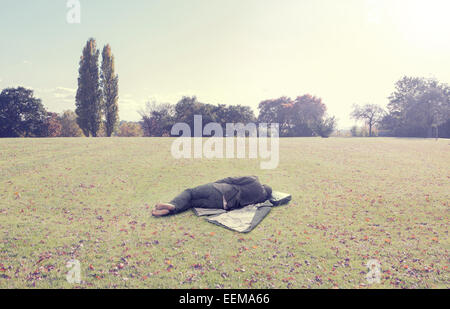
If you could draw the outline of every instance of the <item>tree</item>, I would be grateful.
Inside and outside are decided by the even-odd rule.
[[[62,126],[59,117],[57,113],[48,112],[47,115],[45,122],[45,126],[46,126],[43,136],[48,137],[59,137],[61,136]]]
[[[100,86],[98,65],[99,51],[97,48],[95,39],[91,38],[87,42],[82,54],[80,61],[78,84],[78,88],[76,96],[76,106],[77,122],[85,136],[97,136],[102,122],[102,99]]]
[[[330,117],[323,119],[321,118],[317,120],[313,123],[312,128],[315,134],[323,138],[327,138],[335,131],[337,124],[335,117]]]
[[[209,118],[214,118],[216,122],[220,124],[224,132],[226,131],[226,127],[227,123],[233,123],[235,124],[240,123],[245,125],[249,123],[254,123],[257,121],[253,111],[249,106],[234,105],[228,106],[222,104],[218,104],[212,111],[212,116]]]
[[[438,137],[443,138],[450,138],[450,119],[445,122],[445,123],[438,127]]]
[[[318,134],[314,130],[318,123],[324,124],[325,120],[324,119],[327,108],[320,98],[307,94],[296,98],[293,105],[292,119],[293,129],[293,136],[304,136],[309,137]],[[330,125],[335,120],[328,119]]]
[[[192,137],[195,135],[194,124],[194,115],[202,115],[202,123],[204,127],[209,122],[216,122],[217,118],[215,113],[217,108],[213,105],[199,102],[195,96],[191,97],[183,97],[175,106],[175,116],[176,122],[182,122],[188,124],[191,130]],[[202,130],[203,133],[203,126]]]
[[[133,122],[128,122],[122,121],[119,127],[118,134],[119,137],[139,137],[143,136],[143,130],[141,124]]]
[[[84,134],[80,128],[77,123],[77,116],[74,112],[70,110],[65,110],[59,117],[59,121],[61,125],[61,137],[80,137]]]
[[[396,82],[394,91],[389,98],[388,111],[390,112],[384,118],[382,122],[382,127],[390,131],[393,136],[432,137],[435,130],[435,136],[441,136],[438,131],[446,122],[450,120],[450,88],[447,84],[441,83],[434,79],[429,79],[417,77],[404,77]]]
[[[369,127],[369,137],[373,137],[373,127],[379,123],[380,123],[383,118],[385,113],[383,109],[377,105],[371,104],[366,104],[368,105],[360,106],[354,105],[353,110],[351,117],[356,120],[364,120]]]
[[[279,97],[281,98],[266,100],[261,102],[258,107],[259,111],[258,122],[263,123],[278,123],[280,132],[279,133],[281,137],[286,137],[291,135],[293,126],[292,121],[292,111],[294,103],[290,98],[286,97]]]
[[[247,124],[252,122],[256,122],[256,118],[253,111],[250,106],[234,105],[230,105],[232,106],[228,106],[222,107],[225,112],[225,124],[228,123],[240,123]],[[217,115],[216,113],[216,117],[217,119]]]
[[[352,137],[356,137],[359,136],[358,127],[355,125],[351,127],[350,132]]]
[[[110,45],[109,44],[104,47],[102,54],[101,79],[101,85],[102,89],[104,106],[105,122],[105,128],[106,136],[109,137],[113,134],[114,131],[117,127],[119,121],[118,110],[118,76],[115,72],[114,57],[112,54]]]
[[[318,121],[323,120],[326,110],[325,104],[323,104],[321,99],[307,94],[308,95],[299,96],[294,100],[287,97],[282,97],[277,99],[264,101],[259,104],[259,114],[258,121],[266,123],[278,123],[280,130],[280,136],[284,137],[293,136],[313,136],[314,134],[313,127]]]
[[[195,97],[184,97],[175,105],[166,103],[160,104],[153,102],[148,102],[145,109],[140,112],[142,119],[142,125],[145,136],[170,136],[172,127],[176,123],[186,123],[190,126],[192,137],[195,133],[194,126],[194,115],[201,115],[203,128],[209,123],[214,122],[220,124],[225,132],[227,123],[238,123],[247,124],[251,122],[255,122],[256,118],[251,108],[247,106],[236,105],[234,106],[226,106],[222,104],[216,105],[201,103]]]
[[[174,115],[175,113],[173,105],[166,103],[162,104],[158,104],[155,102],[147,102],[145,110],[139,112],[142,118],[142,125],[144,133],[144,136],[153,137],[170,136],[172,126],[175,124],[175,119]]]
[[[40,99],[34,97],[33,91],[22,87],[16,88],[8,88],[3,90],[0,95],[0,137],[32,137],[43,136],[46,129],[45,123],[47,114]]]
[[[439,136],[438,128],[450,118],[450,97],[446,90],[439,87],[438,85],[432,84],[420,94],[410,99],[409,116],[418,126],[425,128],[426,132],[426,137],[433,137],[433,129],[435,132],[435,138]]]

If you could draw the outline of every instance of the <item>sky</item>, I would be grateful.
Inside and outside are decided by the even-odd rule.
[[[140,119],[138,112],[149,101],[174,104],[183,96],[196,96],[203,103],[251,106],[257,114],[257,105],[264,100],[287,96],[294,98],[304,94],[311,94],[321,98],[328,108],[328,115],[337,117],[340,128],[347,128],[355,123],[349,116],[353,104],[377,104],[385,108],[396,81],[405,75],[436,78],[450,84],[450,21],[447,17],[450,7],[449,0],[159,0],[80,0],[80,24],[67,23],[67,0],[0,0],[0,88],[23,86],[33,89],[48,110],[58,112],[75,108],[79,58],[88,38],[95,38],[100,49],[109,42],[115,57],[120,89],[119,107],[121,120],[135,121]]]

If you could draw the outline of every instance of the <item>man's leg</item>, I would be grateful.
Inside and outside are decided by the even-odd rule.
[[[152,215],[156,217],[166,216],[170,214],[180,213],[190,208],[192,194],[191,196],[191,189],[187,189],[180,194],[176,197],[169,203],[159,203],[154,207],[156,208],[152,211]]]
[[[164,216],[170,214],[175,214],[183,212],[189,209],[194,207],[207,208],[214,208],[223,209],[223,198],[219,191],[211,184],[207,184],[192,189],[188,189],[184,191],[176,197],[168,204],[158,204],[153,212],[153,216]]]
[[[180,213],[192,208],[191,202],[192,200],[192,189],[187,189],[173,199],[170,203],[170,204],[175,206],[175,209],[171,212],[174,213]]]
[[[174,213],[179,213],[195,207],[202,208],[214,208],[223,209],[223,198],[220,192],[211,184],[207,184],[196,187],[192,189],[188,189],[183,192],[171,201],[170,204],[174,205],[175,209]]]
[[[208,184],[206,185],[200,186],[192,190],[192,207],[197,208],[222,209],[223,209],[223,197],[221,193],[215,188],[213,184]]]

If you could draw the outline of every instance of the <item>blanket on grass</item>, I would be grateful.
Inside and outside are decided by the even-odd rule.
[[[242,233],[248,233],[254,229],[269,213],[273,207],[288,204],[292,197],[290,194],[274,191],[270,199],[262,203],[250,205],[245,207],[229,211],[221,209],[216,209],[194,208],[194,212],[197,216],[206,217],[207,221],[222,227]]]

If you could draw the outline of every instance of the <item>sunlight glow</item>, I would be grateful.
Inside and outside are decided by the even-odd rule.
[[[446,0],[398,0],[390,2],[395,5],[391,12],[393,21],[401,35],[407,40],[424,48],[432,48],[450,46],[450,18],[448,18],[450,11],[450,1]]]

